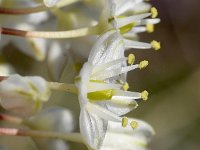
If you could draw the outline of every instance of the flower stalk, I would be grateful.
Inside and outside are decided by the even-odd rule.
[[[54,90],[63,91],[72,93],[77,94],[78,92],[78,91],[75,85],[73,84],[69,84],[54,82],[47,82],[49,83],[49,87]]]
[[[19,124],[23,123],[23,119],[18,117],[13,116],[4,114],[0,114],[0,120],[1,120],[13,123],[18,124]]]
[[[93,27],[88,27],[77,29],[65,31],[56,31],[50,32],[52,31],[47,32],[39,31],[28,31],[16,29],[8,28],[3,28],[5,27],[0,28],[1,35],[2,34],[17,36],[24,37],[34,38],[38,38],[55,39],[72,38],[81,37],[90,35],[99,34],[99,26],[95,26]]]
[[[61,139],[73,142],[82,143],[83,143],[82,138],[80,134],[81,133],[63,133],[48,131],[32,130],[19,129],[13,128],[0,128],[0,135],[3,136],[1,135],[10,136],[27,136],[41,138],[46,138]]]

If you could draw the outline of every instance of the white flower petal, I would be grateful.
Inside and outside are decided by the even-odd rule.
[[[160,20],[159,18],[154,18],[156,19],[146,19],[136,22],[139,24],[137,25],[142,25],[153,24],[157,24],[161,21]]]
[[[98,117],[98,116],[87,111],[87,109],[83,108],[81,109],[80,118],[80,127],[81,133],[84,138],[83,138],[89,147],[93,149],[99,149],[101,146],[104,139],[107,128],[107,121],[104,120]]]
[[[146,13],[144,14],[134,15],[129,17],[121,18],[117,19],[117,28],[119,28],[129,24],[133,23],[137,21],[139,21],[145,18],[150,16],[152,14],[150,13]]]
[[[111,31],[110,31],[104,34],[103,36],[99,37],[97,41],[93,47],[90,53],[88,60],[88,62],[94,65],[97,63],[98,63],[98,62],[101,57],[103,53],[106,49],[107,48],[106,45],[107,42],[109,37],[116,32],[113,30]]]
[[[122,58],[120,59],[114,60],[107,63],[106,63],[94,68],[92,73],[91,78],[95,77],[94,78],[96,77],[94,76],[97,76],[103,72],[109,71],[114,69],[115,68],[120,67],[122,63],[126,61],[128,59],[126,58]]]
[[[125,39],[124,41],[125,43],[125,47],[128,48],[143,49],[150,49],[152,47],[151,44],[142,42],[134,41]]]
[[[133,100],[127,99],[112,99],[112,101],[109,101],[105,103],[107,109],[111,112],[117,115],[117,116],[121,116],[126,114],[136,108],[137,104],[137,102]]]
[[[92,104],[93,103],[88,103],[86,106],[88,111],[91,113],[95,114],[101,118],[105,120],[108,120],[116,122],[121,122],[121,118],[116,115],[113,113],[109,111],[104,108],[103,108],[98,105]]]
[[[104,90],[113,89],[120,89],[121,87],[122,86],[118,84],[114,84],[108,83],[110,84],[104,83],[102,83],[90,82],[88,88],[88,92],[92,92]]]

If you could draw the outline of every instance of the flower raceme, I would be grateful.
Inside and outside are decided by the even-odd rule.
[[[123,127],[130,125],[133,129],[137,127],[137,122],[133,121],[129,121],[127,117],[119,117],[125,114],[137,107],[136,99],[140,99],[147,100],[148,95],[148,91],[138,92],[134,92],[126,91],[128,88],[128,84],[126,81],[126,76],[127,72],[138,68],[140,69],[144,68],[148,65],[148,61],[143,61],[138,64],[134,64],[134,60],[135,58],[133,54],[130,54],[128,58],[124,56],[125,46],[124,40],[119,33],[115,30],[111,30],[100,36],[91,51],[87,62],[83,66],[81,70],[80,75],[75,79],[77,87],[79,91],[79,100],[81,108],[80,121],[80,129],[83,136],[86,137],[85,140],[86,144],[92,149],[99,149],[103,141],[106,131],[108,120],[117,122],[121,122]],[[127,60],[130,65],[127,67]]]

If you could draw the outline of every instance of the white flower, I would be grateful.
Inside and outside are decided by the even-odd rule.
[[[0,103],[6,110],[14,112],[23,116],[27,116],[31,115],[40,109],[43,102],[45,102],[49,99],[50,95],[50,91],[47,83],[43,78],[39,77],[24,77],[17,75],[11,75],[6,79],[0,82]]]
[[[124,36],[125,48],[128,49],[132,48],[137,49],[147,49],[154,48],[155,50],[159,50],[160,48],[160,42],[155,41],[155,40],[149,43],[139,42],[134,39],[137,39],[138,33],[144,32],[148,32],[150,33],[154,31],[154,24],[160,23],[160,19],[156,18],[158,14],[157,9],[154,7],[150,8],[150,5],[142,0],[108,0],[106,1],[105,2],[105,7],[101,17],[100,22],[102,25],[109,26],[111,26],[106,28],[117,29],[121,34],[123,38]],[[135,8],[142,8],[142,10],[138,10]],[[132,13],[128,12],[132,10]],[[147,17],[152,17],[150,18]]]
[[[141,120],[137,119],[130,119],[136,121],[138,124],[138,126],[133,132],[131,127],[123,128],[120,123],[113,122],[109,121],[108,126],[108,128],[106,134],[101,150],[147,150],[147,145],[150,141],[153,134],[154,136],[154,131],[152,127],[147,123]]]
[[[143,91],[142,93],[136,92],[131,92],[127,91],[128,85],[126,82],[126,73],[131,70],[138,68],[142,69],[148,65],[148,61],[143,61],[139,64],[133,65],[134,61],[134,55],[130,55],[128,58],[124,57],[124,44],[123,39],[119,33],[113,30],[104,34],[98,39],[96,43],[93,47],[90,53],[88,60],[84,65],[80,73],[80,76],[76,78],[77,86],[79,90],[79,100],[81,108],[80,121],[80,128],[81,132],[84,137],[86,143],[90,148],[95,149],[99,149],[103,141],[105,134],[107,126],[107,121],[109,120],[118,122],[122,122],[123,126],[131,125],[134,129],[135,125],[135,122],[131,122],[126,119],[119,117],[125,114],[137,107],[137,103],[134,99],[142,99],[146,100],[148,95],[148,91]],[[126,60],[127,62],[132,65],[127,66]]]
[[[60,107],[51,107],[41,111],[33,116],[29,118],[25,121],[25,125],[26,125],[32,129],[46,131],[50,131],[66,133],[72,132],[74,129],[74,122],[73,117],[70,111],[67,109]],[[38,148],[38,149],[47,150],[57,150],[55,149],[62,150],[68,150],[69,148],[68,144],[64,141],[59,139],[52,140],[48,139],[43,139],[33,138]]]

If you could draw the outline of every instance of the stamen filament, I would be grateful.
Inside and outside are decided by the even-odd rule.
[[[4,27],[0,28],[1,34],[11,35],[16,36],[25,37],[40,38],[55,39],[68,38],[72,38],[81,37],[89,35],[99,34],[99,26],[96,26],[92,27],[88,27],[71,30],[65,31],[57,31],[51,32],[45,31],[47,32],[37,31],[29,31],[21,30],[17,29],[5,28]]]
[[[52,138],[61,139],[73,142],[82,143],[83,143],[82,137],[81,137],[80,133],[63,133],[48,131],[32,130],[28,130],[12,128],[0,128],[0,135],[13,136],[26,136],[42,138]]]
[[[51,89],[55,90],[68,92],[76,94],[78,93],[78,91],[75,85],[73,84],[69,84],[54,82],[48,82]]]

